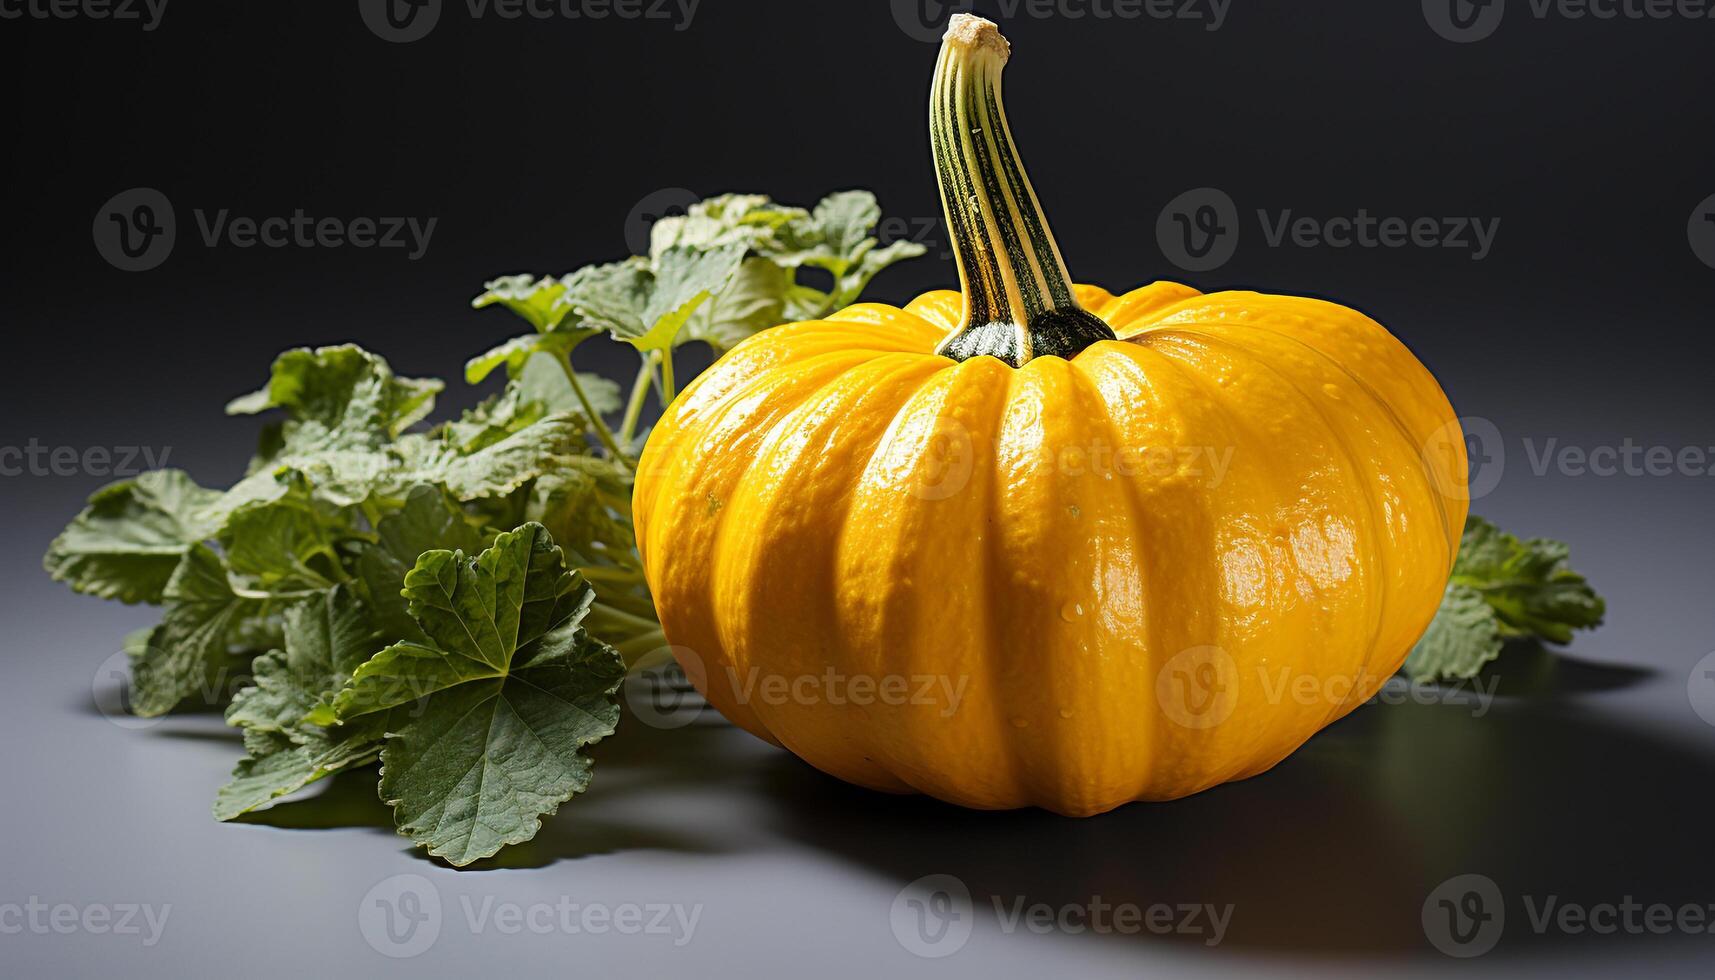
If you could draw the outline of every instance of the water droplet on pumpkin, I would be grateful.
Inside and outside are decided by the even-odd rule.
[[[1059,714],[1062,719],[1069,719],[1073,717],[1072,709],[1066,708],[1059,709]]]
[[[1062,607],[1060,611],[1061,618],[1068,623],[1078,622],[1084,615],[1084,607],[1079,602],[1067,602]]]
[[[1021,716],[1015,716],[1010,719],[1010,723],[1013,727],[1022,729],[1028,726],[1028,720]]]
[[[1323,384],[1322,389],[1327,396],[1332,399],[1339,400],[1343,398],[1342,390],[1332,382]]]

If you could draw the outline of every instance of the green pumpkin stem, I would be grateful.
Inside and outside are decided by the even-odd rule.
[[[1111,327],[1078,305],[1065,264],[1016,151],[1001,99],[1001,76],[1011,50],[993,22],[968,14],[954,15],[944,41],[932,88],[930,129],[936,169],[947,222],[953,239],[965,303],[964,324],[941,343],[936,352],[958,361],[989,354],[1019,368],[1034,357],[1053,355],[1069,358],[1097,341],[1116,339]]]

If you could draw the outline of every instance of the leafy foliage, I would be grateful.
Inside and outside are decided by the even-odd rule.
[[[1454,568],[1438,614],[1403,666],[1407,673],[1416,680],[1469,679],[1498,657],[1506,641],[1531,638],[1562,644],[1571,642],[1574,630],[1600,626],[1606,606],[1584,577],[1568,568],[1569,548],[1563,543],[1546,539],[1521,540],[1474,515],[1467,522]]]
[[[341,771],[383,762],[380,790],[403,833],[454,864],[467,863],[534,836],[541,818],[590,784],[591,765],[580,749],[613,732],[619,713],[613,696],[629,658],[663,644],[637,554],[630,512],[635,424],[649,389],[672,398],[671,349],[694,339],[723,349],[788,317],[798,265],[819,265],[845,284],[815,301],[830,304],[883,264],[867,232],[879,217],[871,196],[847,193],[808,213],[753,194],[713,200],[657,227],[651,254],[555,277],[513,276],[492,281],[472,305],[505,307],[532,329],[469,361],[464,374],[474,384],[505,368],[505,388],[453,420],[427,426],[442,381],[398,377],[385,359],[352,344],[288,350],[277,358],[263,387],[228,404],[229,415],[274,413],[242,478],[226,491],[201,487],[183,471],[157,471],[103,488],[50,546],[43,565],[79,593],[162,607],[160,623],[128,638],[134,712],[158,716],[188,702],[226,703],[226,721],[244,732],[245,753],[214,803],[215,817],[227,821]],[[603,333],[638,350],[645,367],[627,400],[611,380],[574,370],[570,358],[581,344]],[[616,436],[604,417],[623,408],[627,419]]]

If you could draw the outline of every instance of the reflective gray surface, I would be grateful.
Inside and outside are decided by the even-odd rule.
[[[1668,975],[1706,975],[1715,958],[1715,934],[1626,935],[1624,902],[1647,933],[1649,905],[1706,909],[1715,898],[1709,807],[1715,776],[1715,730],[1694,712],[1686,680],[1708,645],[1707,572],[1698,565],[1710,537],[1699,484],[1683,481],[1608,486],[1655,499],[1646,519],[1573,529],[1569,518],[1594,482],[1558,481],[1527,488],[1562,511],[1507,514],[1502,491],[1487,511],[1528,531],[1556,527],[1577,540],[1576,558],[1611,598],[1611,624],[1564,657],[1512,652],[1492,703],[1461,696],[1369,706],[1322,734],[1271,773],[1170,805],[1138,805],[1082,822],[1033,813],[984,814],[848,788],[723,724],[660,731],[629,719],[599,750],[595,787],[548,821],[539,838],[486,867],[458,872],[424,858],[392,834],[368,773],[338,778],[317,794],[227,826],[213,822],[207,808],[239,748],[216,716],[183,716],[131,731],[104,716],[91,692],[120,635],[148,614],[67,595],[21,559],[9,563],[0,693],[5,864],[0,965],[8,976],[125,975],[166,978],[218,967],[257,977],[322,975],[707,976],[1113,976],[1448,969],[1530,975],[1607,975],[1631,963]],[[1447,880],[1474,873],[1494,882],[1505,917],[1491,953],[1453,960],[1433,945],[1444,897],[1458,910],[1471,890],[1464,880],[1431,896]],[[1621,916],[1617,935],[1566,931],[1565,906],[1601,912],[1610,903]],[[133,936],[107,932],[133,903],[166,912],[155,943],[142,910]],[[18,515],[46,518],[61,504],[31,495]]]

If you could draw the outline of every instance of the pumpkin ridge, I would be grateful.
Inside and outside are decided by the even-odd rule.
[[[1376,508],[1373,495],[1365,492],[1368,477],[1341,426],[1334,421],[1321,404],[1293,375],[1277,366],[1260,352],[1217,333],[1204,330],[1194,334],[1230,351],[1277,378],[1298,396],[1320,422],[1331,445],[1336,446],[1344,459],[1343,471],[1348,489],[1345,496],[1362,500],[1369,519],[1364,525],[1364,542],[1370,565],[1357,565],[1362,582],[1350,591],[1363,598],[1369,626],[1363,661],[1352,677],[1352,688],[1344,700],[1330,703],[1329,710],[1318,726],[1318,730],[1345,713],[1344,708],[1360,691],[1366,678],[1372,676],[1389,610],[1388,598],[1392,587],[1391,548],[1384,545],[1388,528]],[[1332,358],[1292,337],[1251,325],[1239,324],[1245,328],[1264,331],[1271,336],[1298,343],[1317,359],[1349,377]]]
[[[947,362],[928,354],[897,352],[854,364],[804,396],[794,408],[774,422],[758,444],[743,478],[731,489],[731,506],[748,516],[745,527],[765,529],[740,548],[727,541],[718,551],[720,566],[716,574],[733,574],[746,583],[739,605],[725,608],[726,626],[739,631],[756,650],[760,662],[746,665],[790,678],[817,675],[851,661],[838,630],[829,631],[818,657],[805,657],[799,647],[817,642],[811,637],[768,644],[769,622],[778,613],[756,592],[775,579],[770,567],[789,567],[795,585],[808,574],[796,553],[814,538],[821,543],[809,559],[821,565],[814,577],[828,592],[823,608],[814,610],[814,619],[838,615],[839,590],[838,542],[852,499],[852,487],[808,484],[780,478],[797,472],[797,460],[816,445],[843,438],[881,441],[887,431],[885,424],[861,433],[850,432],[851,420],[887,410],[887,402],[907,399]],[[780,742],[842,779],[874,785],[892,773],[874,762],[877,750],[871,742],[859,754],[871,763],[868,780],[858,774],[867,768],[853,761],[850,752],[835,752],[840,764],[831,761],[830,754],[807,751],[805,744],[829,742],[827,734],[806,723],[806,705],[771,705],[764,703],[753,708],[759,719]],[[793,542],[783,537],[783,497],[793,497],[792,509],[818,507]],[[855,744],[874,734],[863,726],[842,727],[840,736]],[[786,446],[802,438],[804,444],[789,457],[782,456]],[[864,456],[864,450],[846,447],[849,456]],[[824,705],[818,711],[831,712],[838,708]]]

